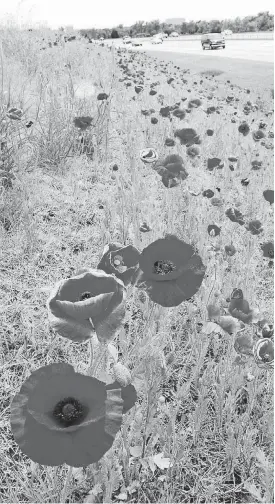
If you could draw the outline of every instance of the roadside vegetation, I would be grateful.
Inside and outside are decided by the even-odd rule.
[[[144,37],[152,36],[158,33],[164,32],[168,35],[175,31],[180,34],[185,35],[191,35],[212,32],[212,33],[219,32],[226,30],[230,30],[234,33],[259,32],[274,32],[274,15],[267,11],[261,11],[255,16],[247,16],[243,18],[238,17],[234,19],[230,19],[205,21],[204,20],[187,22],[181,19],[173,19],[168,23],[162,23],[158,20],[153,20],[149,22],[139,21],[128,27],[120,25],[111,29],[106,28],[101,30],[92,28],[88,30],[81,30],[82,35],[86,35],[94,39],[102,37],[105,38],[116,38],[128,35],[135,37],[143,36]]]
[[[221,87],[212,71],[195,77],[171,63],[162,63],[141,53],[89,44],[84,37],[65,42],[62,33],[20,31],[4,26],[0,34],[0,294],[0,374],[0,427],[0,503],[106,502],[121,503],[273,503],[273,275],[274,259],[273,214],[274,93],[260,95],[227,82]],[[121,257],[111,264],[116,279],[122,261],[127,272],[132,255],[126,257],[125,248],[131,245],[140,253],[152,243],[171,235],[192,246],[202,263],[200,271],[190,267],[190,275],[201,275],[195,293],[178,304],[161,297],[162,290],[145,282],[143,290],[127,282],[126,315],[112,344],[116,349],[119,362],[128,369],[137,394],[137,401],[126,414],[112,446],[97,463],[69,471],[64,465],[55,467],[34,462],[22,452],[14,438],[10,423],[10,404],[26,379],[40,367],[56,363],[69,363],[79,373],[85,374],[91,362],[89,341],[75,342],[53,330],[48,318],[47,301],[56,283],[73,277],[83,268],[111,268],[104,254],[109,243],[121,244]],[[160,247],[157,273],[166,274],[161,268],[167,258]],[[259,349],[264,339],[266,347],[264,354]]]

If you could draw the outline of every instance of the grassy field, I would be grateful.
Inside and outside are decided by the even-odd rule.
[[[256,365],[253,357],[239,356],[235,345],[239,333],[230,334],[216,324],[209,325],[209,304],[216,304],[226,315],[233,288],[241,288],[253,311],[253,321],[243,327],[242,336],[257,342],[259,330],[258,320],[266,319],[273,325],[273,253],[265,254],[265,243],[273,250],[273,206],[263,196],[264,190],[273,190],[273,90],[264,98],[252,90],[233,86],[229,81],[220,85],[211,69],[195,79],[172,63],[160,63],[142,53],[97,46],[81,40],[49,46],[50,35],[37,32],[24,33],[9,28],[1,30],[0,121],[1,151],[0,208],[1,376],[0,503],[104,502],[161,503],[273,503],[273,371]],[[47,364],[68,362],[79,372],[85,374],[89,366],[90,348],[88,342],[77,344],[57,335],[49,326],[46,304],[50,292],[57,281],[71,277],[82,267],[96,268],[106,244],[113,241],[134,246],[140,251],[168,233],[195,246],[207,270],[201,287],[192,299],[172,308],[159,306],[134,287],[127,287],[127,317],[114,344],[118,348],[120,361],[130,369],[138,395],[138,402],[126,415],[112,447],[98,463],[69,472],[67,466],[51,467],[32,462],[15,443],[10,426],[10,402],[31,372]],[[181,155],[188,177],[174,187],[166,187],[152,165],[141,162],[140,150],[153,147],[161,159],[171,154]],[[193,128],[201,140],[189,148],[175,136],[176,129]],[[79,116],[92,116],[91,128],[79,131],[72,120]],[[231,208],[243,215],[244,225],[232,222],[225,212]],[[11,107],[22,109],[23,115],[16,119],[6,116]],[[237,129],[244,120],[250,129],[246,136]],[[250,222],[259,220],[262,227],[254,232]],[[215,237],[207,228],[212,225],[220,230]],[[229,256],[225,248],[231,246],[237,251]],[[205,190],[213,191],[213,199],[202,194]],[[97,99],[100,92],[109,97],[101,101]],[[169,106],[166,118],[159,110]],[[173,113],[179,109],[183,111],[181,119]],[[137,85],[142,85],[141,93],[134,90]]]

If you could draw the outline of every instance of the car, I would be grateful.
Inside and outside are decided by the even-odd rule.
[[[132,40],[132,46],[142,46],[142,43],[140,41],[136,40]]]
[[[130,44],[131,42],[131,38],[129,36],[125,36],[124,38],[123,36],[123,44]]]
[[[201,38],[201,43],[203,50],[207,49],[205,48],[212,49],[220,47],[225,48],[225,39],[223,34],[219,33],[206,33],[208,34],[203,34]]]
[[[152,43],[153,44],[162,44],[163,42],[162,38],[158,36],[158,38],[156,35],[154,38],[153,36]]]
[[[175,31],[169,34],[171,35],[168,36],[173,37],[178,37],[179,36],[178,32],[175,32]]]

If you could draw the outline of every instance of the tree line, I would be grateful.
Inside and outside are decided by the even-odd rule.
[[[107,38],[120,38],[126,35],[133,37],[150,37],[161,32],[170,35],[174,30],[180,34],[199,34],[211,32],[220,32],[229,29],[234,33],[249,32],[274,31],[274,16],[268,11],[263,11],[254,16],[247,16],[243,18],[237,17],[233,19],[218,20],[214,19],[210,21],[201,20],[197,21],[182,22],[179,25],[175,24],[160,23],[159,19],[148,22],[138,21],[130,27],[125,27],[121,24],[113,28],[97,29],[94,28],[79,30],[82,35],[92,39]]]

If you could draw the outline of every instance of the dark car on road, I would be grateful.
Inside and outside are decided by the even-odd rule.
[[[225,40],[224,36],[220,33],[206,33],[208,34],[203,34],[201,38],[201,42],[203,50],[207,49],[205,48],[212,49],[220,47],[225,48]]]

